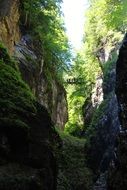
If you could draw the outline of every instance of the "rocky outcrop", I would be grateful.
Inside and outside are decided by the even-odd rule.
[[[96,109],[97,109],[102,102],[103,100],[103,76],[101,75],[97,77],[96,82],[92,91],[92,92],[91,96],[86,99],[84,104],[82,108],[84,121],[85,129],[91,124],[92,118]]]
[[[0,189],[5,190],[9,190],[13,189],[20,190],[56,190],[56,183],[57,169],[55,153],[57,146],[59,146],[60,139],[58,135],[55,131],[53,124],[49,115],[46,109],[36,101],[36,99],[31,92],[29,88],[21,78],[20,73],[17,69],[17,65],[11,59],[7,53],[6,49],[0,46],[0,103],[1,107],[0,112]]]
[[[0,120],[0,153],[1,151],[0,160],[0,189],[5,190],[9,190],[13,189],[20,190],[32,190],[30,189],[37,190],[55,190],[56,188],[57,167],[56,163],[56,159],[53,151],[53,147],[55,144],[53,146],[53,138],[55,139],[57,135],[53,130],[53,126],[51,122],[50,118],[46,110],[38,104],[37,111],[36,115],[32,117],[27,115],[25,119],[28,123],[30,128],[28,129],[22,129],[18,124],[10,123],[5,123]]]
[[[97,77],[95,86],[92,92],[91,101],[92,99],[92,104],[95,109],[99,107],[99,106],[103,101],[103,95],[104,97],[103,88],[103,78],[102,73],[101,75]]]
[[[113,93],[110,97],[111,98],[106,100],[101,105],[99,109],[95,114],[92,122],[86,133],[87,133],[88,142],[87,143],[85,147],[86,156],[87,160],[88,166],[93,169],[94,172],[97,173],[99,169],[101,172],[105,172],[108,168],[109,164],[113,157],[112,155],[114,154],[114,148],[116,137],[116,136],[118,133],[119,128],[118,111],[116,95],[115,97]]]
[[[11,54],[13,53],[14,49],[14,44],[19,41],[20,37],[19,26],[19,16],[20,18],[19,9],[19,0],[3,0],[5,1],[0,1],[0,39],[8,49]]]
[[[127,186],[127,132],[126,134],[127,128],[127,34],[126,34],[122,43],[119,53],[119,55],[116,66],[116,92],[119,105],[119,116],[121,125],[120,130],[120,132],[118,136],[118,142],[116,148],[116,152],[118,160],[118,164],[116,167],[112,168],[110,168],[109,179],[109,189],[112,190],[118,190],[120,189],[125,190]]]
[[[95,110],[92,103],[91,97],[90,97],[88,98],[87,98],[82,108],[83,116],[84,121],[85,129],[88,128],[91,122],[91,117],[92,119]]]
[[[21,15],[20,14],[19,8],[20,4],[19,0],[6,0],[4,1],[0,1],[0,39],[2,43],[6,46],[10,54],[13,55],[15,50],[15,57],[17,58],[17,62],[19,62],[19,66],[23,78],[27,83],[30,87],[40,103],[46,107],[51,115],[53,121],[55,125],[62,129],[64,128],[64,126],[68,119],[67,108],[66,93],[64,87],[59,83],[51,67],[49,70],[46,64],[46,60],[44,60],[43,51],[41,47],[40,49],[40,43],[39,41],[33,42],[32,38],[28,35],[22,36],[22,33],[20,31],[19,24]],[[23,31],[25,33],[26,33],[24,29]]]
[[[50,70],[46,70],[47,68],[45,64],[46,60],[43,60],[43,55],[39,50],[39,42],[35,45],[30,36],[28,35],[21,37],[19,29],[19,0],[7,0],[3,1],[0,1],[0,39],[9,51],[9,54],[14,55],[15,61],[9,57],[6,49],[0,43],[0,107],[1,105],[0,114],[0,190],[9,190],[13,189],[20,190],[56,190],[56,184],[57,169],[56,158],[56,151],[61,141],[54,127],[52,120],[62,128],[67,118],[66,95],[63,87],[58,83],[55,77],[48,78],[50,77],[47,73],[54,73]],[[51,121],[50,113],[52,117]],[[64,113],[66,113],[64,117]]]
[[[115,67],[115,63],[112,63],[112,64],[108,70],[104,73],[103,82],[103,92],[102,90],[104,100],[102,102],[95,111],[94,115],[93,116],[92,121],[86,132],[88,141],[85,147],[85,149],[87,160],[88,165],[97,175],[98,171],[103,173],[107,170],[109,166],[112,161],[115,162],[115,154],[114,149],[116,141],[120,126],[118,114],[118,104],[117,99],[115,93],[115,84],[116,76]]]
[[[27,35],[26,35],[22,37],[20,42],[19,43],[15,45],[15,52],[14,56],[16,60],[17,62],[18,60],[20,70],[23,78],[27,83],[28,84],[40,103],[47,108],[55,125],[60,128],[63,129],[66,122],[67,122],[68,116],[66,94],[64,87],[62,86],[54,74],[55,73],[51,69],[51,67],[49,68],[46,62],[46,60],[43,60],[43,56],[42,52],[37,44],[33,41],[31,36]]]

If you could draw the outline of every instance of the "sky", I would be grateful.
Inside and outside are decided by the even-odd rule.
[[[85,15],[85,10],[87,9],[88,5],[88,0],[63,0],[62,10],[63,10],[65,20],[66,30],[67,28],[67,33],[69,40],[74,48],[75,50],[80,49],[81,45],[82,37],[83,37],[83,33],[85,18],[84,13]]]

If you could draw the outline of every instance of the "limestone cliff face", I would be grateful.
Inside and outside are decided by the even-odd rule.
[[[9,190],[13,189],[20,190],[55,190],[56,188],[57,165],[56,164],[56,149],[58,148],[60,139],[54,128],[54,126],[48,113],[46,109],[42,105],[38,103],[27,84],[22,80],[20,71],[17,69],[16,65],[12,60],[8,54],[5,48],[0,45],[0,108],[1,106],[0,113],[0,190]]]
[[[1,41],[7,48],[10,54],[14,56],[19,63],[19,67],[23,78],[27,83],[30,87],[37,98],[38,101],[47,108],[55,125],[62,129],[64,128],[64,126],[68,119],[67,108],[66,93],[64,88],[58,81],[55,76],[53,71],[47,67],[46,62],[46,60],[43,60],[43,54],[39,49],[39,42],[37,43],[33,42],[33,41],[29,35],[22,36],[22,35],[19,28],[19,20],[20,16],[19,7],[20,3],[19,0],[3,0],[5,1],[0,1],[0,39]]]
[[[18,42],[20,38],[19,25],[19,16],[20,18],[19,9],[19,0],[2,0],[4,1],[0,1],[0,41],[2,41],[8,49],[11,54],[13,53],[14,49],[14,43]]]
[[[43,59],[43,55],[42,53],[32,39],[29,35],[26,35],[22,37],[20,42],[15,45],[15,51],[14,56],[19,63],[19,67],[23,78],[28,84],[37,98],[39,102],[47,108],[55,125],[60,128],[63,129],[66,122],[67,122],[68,116],[66,94],[64,87],[59,83],[57,78],[54,74],[54,71],[50,69],[47,65],[46,60]]]
[[[5,47],[4,49],[0,43],[0,107],[1,105],[0,114],[0,189],[5,190],[9,190],[13,189],[20,190],[56,190],[56,184],[57,169],[55,149],[59,146],[60,139],[54,128],[53,119],[55,124],[58,123],[62,128],[67,117],[61,119],[63,112],[66,112],[66,97],[64,89],[57,81],[55,78],[48,78],[45,62],[43,59],[43,54],[36,49],[32,40],[27,34],[26,37],[21,37],[19,29],[19,0],[5,0],[0,2],[0,37],[1,41],[9,51],[10,55],[14,55],[17,64],[14,64],[7,53]],[[52,116],[52,121],[48,112],[49,111]],[[48,72],[52,72],[49,69]]]

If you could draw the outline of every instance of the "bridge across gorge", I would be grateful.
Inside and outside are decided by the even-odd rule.
[[[73,77],[75,78],[68,78],[66,81],[67,84],[73,84],[71,85],[76,84],[81,84],[85,83],[84,79],[82,78],[77,78]]]

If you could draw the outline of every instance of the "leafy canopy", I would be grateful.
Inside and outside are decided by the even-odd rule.
[[[82,46],[81,50],[78,52],[73,64],[72,73],[73,77],[82,77],[84,81],[84,84],[76,85],[72,88],[68,87],[67,89],[68,93],[69,111],[69,121],[67,124],[66,130],[71,133],[77,130],[77,125],[79,130],[84,129],[83,124],[82,107],[86,99],[90,97],[97,77],[100,74],[106,75],[107,70],[111,68],[110,65],[116,58],[116,52],[118,48],[120,42],[126,30],[127,20],[127,0],[89,0],[89,7],[86,14],[86,19],[84,27],[84,34]]]
[[[64,70],[67,70],[71,57],[70,48],[71,50],[65,30],[64,23],[61,10],[61,0],[30,0],[32,1],[27,0],[23,0],[22,4],[23,8],[23,14],[22,23],[23,27],[26,27],[29,32],[32,33],[35,40],[39,40],[41,45],[41,52],[43,49],[43,55],[48,67],[52,67],[60,77],[62,75]]]

